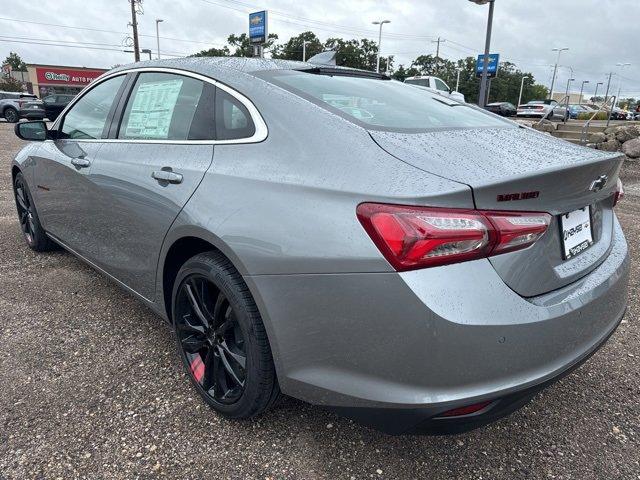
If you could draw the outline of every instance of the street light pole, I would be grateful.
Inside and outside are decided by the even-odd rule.
[[[302,61],[305,62],[306,62],[306,47],[307,41],[303,40],[302,44],[303,48],[303,56]]]
[[[487,99],[488,79],[488,68],[490,47],[495,0],[469,0],[479,5],[483,5],[489,2],[489,10],[486,35],[485,47],[481,80],[478,104],[480,107],[484,107]]]
[[[586,80],[582,82],[580,93],[579,101],[579,105],[581,105],[582,101],[583,93],[584,89],[584,85],[590,83],[588,80]]]
[[[621,90],[622,79],[621,77],[623,68],[626,66],[630,66],[632,64],[628,63],[617,63],[616,66],[620,67],[619,73],[618,76],[618,90],[615,102],[613,108],[617,107],[620,98]]]
[[[597,102],[597,96],[598,88],[599,86],[605,84],[602,82],[597,82],[596,85],[594,96],[594,102]]]
[[[523,92],[524,83],[525,79],[529,78],[529,76],[526,76],[526,75],[522,77],[521,82],[520,90],[519,95],[518,102],[516,107],[518,107],[521,105]]]
[[[380,69],[380,62],[381,44],[381,40],[382,30],[383,24],[390,23],[390,21],[388,20],[383,20],[381,21],[376,21],[372,22],[372,24],[377,25],[379,25],[379,33],[378,46],[377,55],[376,68],[376,72],[379,73]]]
[[[160,51],[160,46],[159,27],[159,23],[163,22],[165,20],[157,18],[155,21],[156,23],[156,29],[157,49],[157,58],[159,59],[161,58]]]
[[[557,51],[558,53],[556,62],[554,67],[554,71],[551,84],[549,98],[551,99],[553,98],[554,88],[560,57],[561,52],[569,50],[568,46],[561,48],[553,48],[552,51]]]

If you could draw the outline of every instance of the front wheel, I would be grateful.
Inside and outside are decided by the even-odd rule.
[[[173,294],[173,320],[176,333],[179,354],[192,383],[205,402],[227,418],[248,418],[258,415],[272,406],[280,395],[270,348],[265,329],[256,306],[243,279],[229,261],[219,253],[207,252],[193,257],[182,266],[176,279]]]
[[[4,117],[7,122],[12,123],[16,123],[19,121],[19,117],[18,113],[16,109],[12,107],[9,107],[5,109],[4,113]]]
[[[30,192],[22,173],[17,173],[14,180],[14,194],[21,230],[24,238],[28,246],[33,250],[39,252],[47,251],[56,249],[56,245],[46,234],[41,224]]]

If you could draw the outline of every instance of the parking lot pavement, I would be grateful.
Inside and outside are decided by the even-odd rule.
[[[19,232],[12,195],[9,164],[22,143],[12,135],[12,126],[1,122],[0,135],[0,479],[110,478],[327,479],[443,479],[539,479],[640,479],[640,364],[638,277],[640,246],[640,176],[637,169],[624,168],[630,193],[618,210],[633,256],[629,309],[625,321],[607,344],[582,367],[536,397],[527,407],[492,425],[463,435],[448,437],[386,436],[312,406],[286,399],[276,410],[250,422],[230,422],[219,417],[199,400],[179,365],[170,328],[134,299],[68,253],[35,254],[26,247]]]

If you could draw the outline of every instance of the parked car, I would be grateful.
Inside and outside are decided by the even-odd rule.
[[[436,95],[371,72],[299,62],[259,59],[184,58],[118,67],[93,82],[71,102],[49,129],[44,122],[21,122],[15,128],[19,138],[36,141],[19,151],[11,169],[19,221],[26,244],[37,252],[62,246],[122,286],[174,326],[179,356],[194,387],[205,402],[226,418],[249,418],[266,411],[282,393],[325,407],[391,433],[443,433],[472,429],[510,413],[592,355],[614,331],[626,310],[629,251],[614,209],[623,194],[618,174],[624,157],[617,153],[584,148],[515,124],[467,104],[443,101]]]
[[[568,106],[569,110],[569,118],[573,119],[577,119],[579,114],[584,113],[592,113],[595,111],[590,108],[584,105],[578,104],[571,104]]]
[[[567,120],[569,115],[566,107],[559,105],[557,101],[548,99],[546,100],[532,100],[525,104],[518,106],[517,113],[517,117],[525,117],[542,118],[550,120]]]
[[[613,120],[629,120],[633,119],[633,115],[629,112],[625,110],[618,107],[616,107],[611,110],[610,118]]]
[[[46,96],[42,100],[44,105],[45,111],[45,115],[49,120],[54,121],[62,111],[69,103],[74,97],[74,95],[64,94],[54,94]]]
[[[17,92],[8,92],[0,91],[0,116],[4,118],[7,122],[14,123],[18,122],[21,118],[32,119],[43,119],[45,114],[42,102],[35,95]]]
[[[414,85],[448,97],[459,102],[465,102],[465,98],[463,94],[452,89],[440,78],[432,76],[416,76],[407,78],[403,81],[410,85]]]
[[[485,109],[502,116],[508,117],[515,116],[517,111],[516,107],[512,104],[508,102],[496,102],[485,105]]]

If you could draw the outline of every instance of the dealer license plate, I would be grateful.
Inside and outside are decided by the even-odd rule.
[[[593,237],[591,223],[590,206],[561,215],[560,222],[562,238],[563,253],[564,259],[569,259],[574,257],[588,248],[593,244]]]

